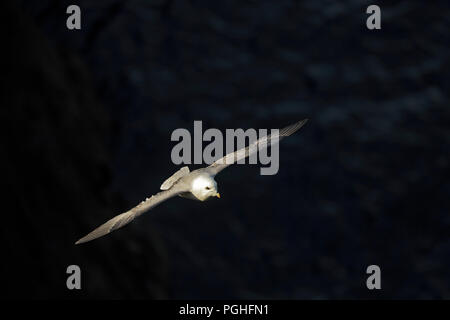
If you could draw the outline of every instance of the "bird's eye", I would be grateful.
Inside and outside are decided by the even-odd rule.
[[[210,190],[211,189],[208,185],[206,188],[205,186],[206,190]]]

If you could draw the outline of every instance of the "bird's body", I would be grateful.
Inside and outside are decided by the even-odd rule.
[[[164,201],[177,195],[186,198],[195,200],[204,201],[212,197],[220,197],[215,179],[215,175],[230,165],[244,158],[257,151],[258,147],[265,146],[276,143],[281,139],[290,135],[298,130],[306,123],[307,119],[305,119],[285,128],[281,129],[277,136],[272,136],[263,137],[246,147],[228,154],[224,157],[219,159],[207,167],[195,170],[190,172],[188,167],[183,167],[165,181],[161,186],[162,191],[143,201],[135,207],[126,212],[116,216],[100,226],[87,235],[76,242],[78,244],[90,241],[107,234],[126,225],[137,217]]]
[[[191,174],[190,174],[181,178],[178,183],[183,184],[188,187],[191,191],[180,194],[182,197],[195,200],[204,201],[211,197],[220,197],[217,188],[217,184],[213,176],[208,173],[204,168],[193,171]]]

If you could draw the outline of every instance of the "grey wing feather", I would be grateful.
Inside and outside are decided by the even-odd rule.
[[[178,180],[184,176],[188,175],[190,172],[189,168],[186,166],[184,167],[183,167],[176,172],[170,177],[164,181],[160,188],[162,190],[167,190],[173,186]]]
[[[278,143],[283,138],[291,135],[300,129],[309,119],[304,119],[284,128],[279,131],[277,135],[271,135],[265,136],[252,143],[246,147],[230,153],[223,157],[217,160],[213,163],[207,168],[210,174],[214,175],[218,173],[227,167],[252,154],[258,151],[258,148],[265,148],[272,144]]]
[[[181,188],[174,187],[168,190],[160,192],[145,200],[135,207],[126,212],[116,216],[100,226],[91,232],[87,235],[76,242],[75,244],[78,244],[90,241],[103,236],[126,225],[139,216],[150,209],[156,206],[162,202],[185,191]]]

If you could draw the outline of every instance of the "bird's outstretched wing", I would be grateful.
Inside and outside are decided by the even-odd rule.
[[[126,225],[136,218],[152,208],[165,201],[181,193],[186,191],[182,188],[174,185],[171,189],[160,192],[147,199],[143,201],[135,207],[126,212],[116,216],[100,226],[79,240],[74,244],[78,244],[90,241],[105,235]]]
[[[301,128],[309,119],[305,119],[279,130],[278,135],[270,135],[262,137],[252,143],[246,147],[230,153],[223,157],[217,160],[208,167],[206,169],[210,174],[215,175],[227,167],[245,158],[258,151],[258,148],[267,148],[269,145],[277,143],[283,138],[291,135]]]

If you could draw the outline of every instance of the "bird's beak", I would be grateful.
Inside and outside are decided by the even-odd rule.
[[[217,193],[216,196],[217,198],[221,198],[220,193]]]

